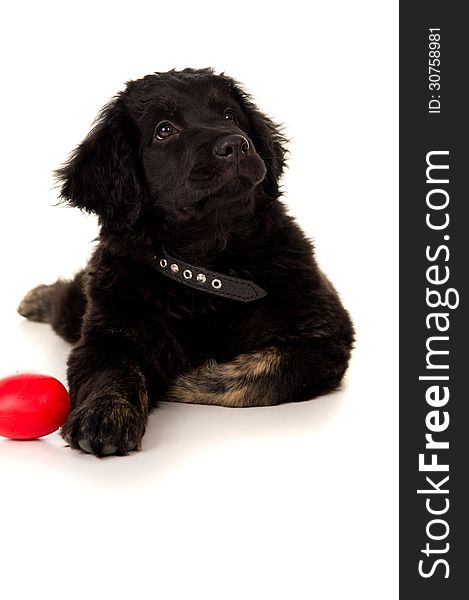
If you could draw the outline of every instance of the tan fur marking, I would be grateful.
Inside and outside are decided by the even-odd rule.
[[[48,321],[51,302],[51,294],[53,289],[53,285],[39,285],[28,292],[21,302],[17,309],[17,312],[30,320],[43,322]]]
[[[274,403],[273,390],[270,379],[274,376],[274,372],[280,365],[282,354],[278,348],[273,347],[237,356],[232,362],[218,364],[212,360],[205,365],[178,377],[167,390],[165,400],[190,403],[217,405],[229,407],[243,407],[261,405],[268,405]],[[221,388],[217,392],[212,389]]]
[[[228,377],[254,377],[265,376],[271,374],[279,364],[281,360],[281,351],[277,348],[273,347],[249,353],[238,355],[232,362],[220,364],[220,368],[225,372]]]
[[[176,380],[164,399],[167,400],[188,403],[216,405],[231,407],[241,407],[245,406],[246,388],[241,388],[229,390],[221,393],[215,393],[208,390],[204,390],[191,385],[190,379],[181,377]]]

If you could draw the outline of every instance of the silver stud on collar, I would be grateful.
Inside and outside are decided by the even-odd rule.
[[[164,259],[161,259],[159,263],[162,268],[166,268],[167,264],[168,264],[166,259],[162,258]]]
[[[213,279],[211,283],[212,287],[216,289],[220,289],[222,286],[222,282],[218,279]]]
[[[187,269],[183,271],[183,275],[185,279],[191,279],[192,277],[192,272],[188,269]]]
[[[205,283],[206,281],[206,276],[204,274],[200,273],[199,273],[196,278],[199,283]]]
[[[171,264],[170,268],[173,273],[178,273],[179,271],[179,266],[177,264],[173,263],[174,264]]]

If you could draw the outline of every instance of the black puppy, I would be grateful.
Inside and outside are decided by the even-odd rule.
[[[230,78],[207,69],[153,74],[132,82],[104,108],[91,132],[57,173],[63,199],[71,205],[99,215],[100,241],[87,268],[72,280],[34,288],[20,304],[19,313],[29,319],[50,323],[56,332],[74,345],[67,364],[72,410],[60,433],[71,446],[101,456],[140,449],[149,413],[160,399],[235,407],[250,407],[304,400],[336,389],[346,370],[353,341],[353,326],[334,289],[315,263],[312,246],[280,202],[278,183],[284,167],[285,141],[277,126],[254,106],[248,95]]]

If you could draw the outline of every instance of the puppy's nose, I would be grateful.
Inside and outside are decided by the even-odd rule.
[[[231,134],[218,139],[214,146],[214,151],[215,155],[223,159],[236,160],[239,155],[246,154],[249,149],[249,142],[245,137],[239,134]]]

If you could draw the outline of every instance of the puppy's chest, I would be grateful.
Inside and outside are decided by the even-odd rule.
[[[162,328],[176,338],[178,343],[188,349],[193,347],[199,350],[204,349],[212,355],[217,349],[236,344],[242,326],[252,309],[249,304],[218,296],[199,290],[195,290],[177,282],[169,281],[163,281],[146,300],[144,311],[147,316],[147,327],[157,336]]]

